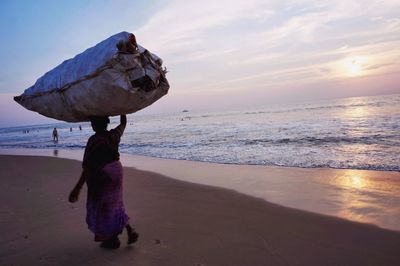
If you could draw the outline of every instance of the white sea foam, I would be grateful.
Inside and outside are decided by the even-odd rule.
[[[251,110],[237,110],[229,112],[197,113],[191,112],[163,115],[142,116],[136,115],[130,117],[128,126],[121,143],[120,150],[125,153],[175,159],[235,164],[275,165],[297,167],[322,167],[400,171],[400,95],[350,98],[329,101],[282,106],[273,106]],[[83,149],[89,136],[93,134],[89,123],[82,123],[82,132],[78,128],[79,124],[61,124],[0,129],[0,148]],[[51,134],[53,127],[58,127],[61,140],[57,143],[51,142]],[[29,129],[31,133],[21,133]],[[115,126],[117,119],[110,127]],[[73,127],[72,133],[69,127]]]

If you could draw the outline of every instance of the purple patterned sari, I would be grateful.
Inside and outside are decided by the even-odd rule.
[[[111,130],[101,134],[96,134],[90,138],[86,147],[83,166],[89,173],[87,179],[88,192],[87,197],[87,213],[86,220],[88,227],[95,235],[95,241],[105,241],[121,233],[128,222],[129,218],[125,212],[123,201],[122,187],[123,177],[123,169],[119,159],[118,146],[121,134],[116,130]]]

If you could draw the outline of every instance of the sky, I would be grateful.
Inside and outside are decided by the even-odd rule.
[[[171,86],[169,94],[139,113],[158,113],[177,112],[183,110],[218,110],[261,106],[269,104],[358,96],[400,93],[400,1],[396,0],[354,0],[300,0],[296,1],[272,0],[218,0],[192,1],[188,0],[152,1],[104,0],[91,1],[79,0],[59,1],[1,0],[0,5],[0,63],[0,127],[47,123],[54,121],[23,108],[12,100],[12,96],[19,95],[45,73],[59,64],[112,35],[122,31],[128,31],[135,34],[139,44],[161,57],[169,71],[167,77]]]

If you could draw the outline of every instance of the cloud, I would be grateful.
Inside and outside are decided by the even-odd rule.
[[[363,70],[367,70],[366,71],[370,70],[374,70],[379,69],[383,67],[390,66],[394,65],[394,63],[388,63],[386,64],[376,64],[368,65],[368,64],[363,67]]]
[[[254,1],[172,1],[148,19],[147,23],[135,31],[139,39],[163,58],[171,72],[173,89],[181,90],[198,90],[209,88],[225,90],[227,85],[231,87],[242,87],[241,83],[245,81],[250,88],[259,84],[270,85],[292,83],[307,80],[316,80],[333,78],[333,68],[338,61],[352,54],[360,53],[373,55],[375,59],[384,58],[384,62],[375,62],[381,67],[367,70],[383,70],[387,67],[396,67],[384,53],[390,52],[393,56],[399,47],[400,25],[395,15],[396,11],[400,12],[400,4],[395,1],[312,1]],[[190,86],[190,80],[197,81]],[[198,75],[202,78],[192,78]]]
[[[186,49],[192,51],[197,48],[205,47],[214,49],[216,44],[209,40],[209,34],[220,31],[220,29],[245,20],[265,20],[268,16],[272,15],[274,11],[266,9],[263,1],[250,0],[246,1],[229,1],[223,0],[221,1],[172,1],[163,9],[152,16],[145,25],[135,30],[138,37],[151,48],[165,54],[171,54],[176,53],[178,56],[185,53]]]

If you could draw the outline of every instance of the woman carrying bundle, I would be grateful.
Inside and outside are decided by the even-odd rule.
[[[120,120],[120,124],[114,129],[108,131],[107,126],[110,121],[108,117],[91,117],[91,126],[96,133],[90,137],[86,146],[83,161],[83,170],[80,179],[70,194],[69,199],[70,202],[76,202],[83,184],[86,182],[88,188],[87,199],[87,213],[86,220],[88,227],[95,235],[95,242],[101,242],[100,246],[104,248],[115,249],[121,245],[118,236],[126,228],[128,236],[128,245],[137,241],[138,235],[128,222],[129,218],[125,212],[122,196],[123,169],[119,159],[119,153],[118,148],[120,140],[126,126],[127,120],[125,115],[121,115]]]

